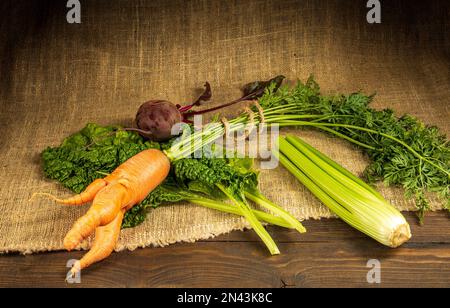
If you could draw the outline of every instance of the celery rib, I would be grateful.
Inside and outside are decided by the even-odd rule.
[[[330,165],[345,176],[346,176],[373,193],[375,195],[381,199],[384,199],[379,192],[375,190],[372,186],[368,184],[340,165],[322,153],[301,139],[296,137],[294,137],[296,141],[300,143],[310,151],[314,153],[316,155],[321,159]]]
[[[246,191],[245,196],[249,199],[262,206],[280,217],[286,221],[290,226],[292,228],[296,229],[300,233],[305,233],[306,231],[305,227],[293,216],[288,212],[279,206],[269,200],[258,191],[252,192]]]
[[[276,244],[269,234],[261,224],[252,212],[249,206],[243,200],[239,200],[222,185],[220,184],[216,184],[219,189],[236,205],[237,205],[241,212],[245,217],[258,235],[264,243],[272,255],[281,254]]]
[[[188,198],[186,200],[192,203],[212,209],[240,216],[244,216],[238,208],[226,203],[221,202],[214,200],[210,200],[206,198]],[[282,227],[291,229],[292,228],[291,224],[287,223],[284,219],[275,216],[258,210],[252,210],[252,211],[256,218],[270,224],[275,225]]]

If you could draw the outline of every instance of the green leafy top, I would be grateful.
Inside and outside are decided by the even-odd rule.
[[[189,187],[189,183],[201,183],[205,187],[209,187],[211,192],[216,189],[217,184],[221,184],[225,186],[238,196],[246,189],[256,187],[258,183],[257,179],[258,175],[252,168],[252,159],[204,158],[198,159],[183,159],[175,161],[172,165],[176,181],[182,186]]]

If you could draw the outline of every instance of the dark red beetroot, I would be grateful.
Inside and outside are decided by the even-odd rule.
[[[155,141],[165,141],[173,137],[172,132],[172,127],[176,124],[182,122],[190,122],[187,115],[192,107],[201,105],[201,103],[210,100],[212,95],[210,85],[207,81],[205,84],[205,89],[201,96],[192,104],[185,106],[175,105],[168,101],[164,100],[152,100],[145,103],[140,106],[136,115],[135,121],[138,128],[127,128],[124,130],[135,131],[145,138]]]
[[[189,117],[217,110],[221,108],[247,100],[252,100],[262,96],[266,88],[274,81],[277,89],[285,77],[280,75],[268,81],[258,81],[246,85],[243,90],[243,96],[237,100],[208,109],[194,112],[190,110],[195,106],[200,106],[202,102],[210,101],[212,94],[210,84],[206,81],[204,93],[193,103],[185,106],[175,105],[168,101],[164,100],[151,100],[141,105],[138,110],[135,121],[138,128],[126,128],[125,130],[135,131],[145,138],[155,141],[165,141],[173,137],[172,132],[172,127],[176,124],[181,122],[190,123]]]
[[[180,112],[176,106],[170,102],[163,100],[151,100],[141,105],[138,110],[135,121],[138,129],[128,129],[137,131],[142,136],[148,139],[156,141],[164,141],[169,139],[172,137],[171,130],[174,125],[182,121],[182,117]]]

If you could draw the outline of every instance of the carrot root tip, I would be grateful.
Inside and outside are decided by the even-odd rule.
[[[47,198],[57,202],[62,200],[59,199],[55,196],[49,193],[38,192],[34,192],[28,201],[29,202],[33,201],[37,196],[47,197]]]

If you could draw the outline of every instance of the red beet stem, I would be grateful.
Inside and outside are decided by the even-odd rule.
[[[140,133],[141,134],[150,135],[153,133],[149,130],[143,130],[138,128],[134,128],[130,127],[131,128],[123,128],[124,131],[132,131]]]
[[[205,89],[204,92],[199,96],[195,102],[189,105],[183,106],[177,105],[177,107],[180,113],[183,114],[183,113],[188,111],[195,106],[200,106],[202,102],[205,102],[210,100],[212,95],[211,88],[210,84],[207,82],[206,81],[204,85]]]
[[[198,111],[186,113],[181,112],[184,119],[185,119],[192,116],[197,115],[203,114],[221,109],[246,100],[254,95],[254,93],[250,93],[249,95],[245,96],[225,104],[224,104],[214,107],[211,108]]]

